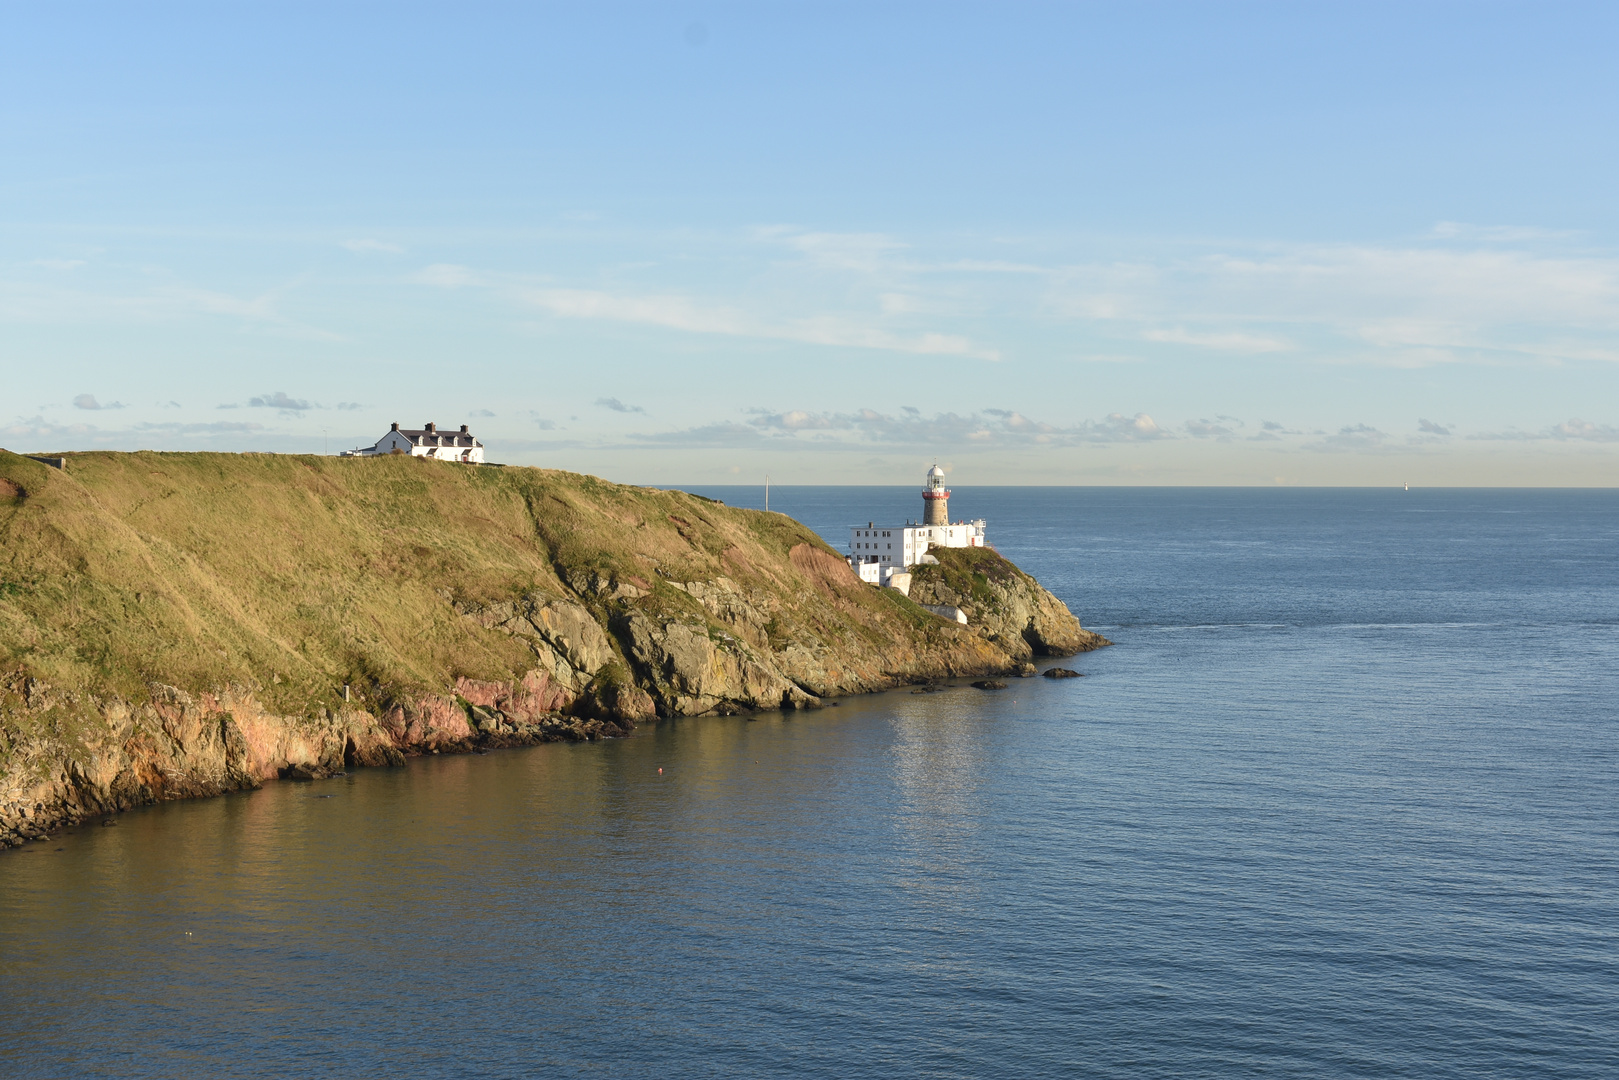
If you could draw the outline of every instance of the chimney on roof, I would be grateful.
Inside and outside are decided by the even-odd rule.
[[[468,425],[464,424],[460,426],[460,431],[463,435],[468,433]]]
[[[429,421],[425,426],[426,432],[430,434],[436,433],[436,425]]]
[[[393,422],[391,430],[398,431],[400,426],[398,422]]]

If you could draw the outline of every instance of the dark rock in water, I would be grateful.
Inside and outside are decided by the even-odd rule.
[[[981,690],[1001,690],[1007,687],[1007,683],[997,680],[986,679],[975,681],[970,685]]]
[[[102,822],[102,827],[115,827],[118,823],[114,820],[109,819]]]
[[[312,781],[318,779],[324,779],[328,774],[321,767],[297,763],[293,763],[278,771],[281,778],[296,781]]]
[[[1081,673],[1069,669],[1058,667],[1047,669],[1043,674],[1045,677],[1055,679],[1062,679],[1084,677]]]

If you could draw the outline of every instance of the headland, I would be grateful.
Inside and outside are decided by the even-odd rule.
[[[1033,673],[1032,658],[1067,655],[1107,645],[1034,580],[986,546],[936,551],[936,562],[916,567],[909,593],[863,584],[848,561],[802,524],[781,514],[738,509],[683,492],[636,487],[554,470],[451,464],[403,454],[358,458],[255,454],[79,453],[52,464],[0,451],[0,844],[17,843],[63,825],[145,803],[241,790],[278,778],[315,779],[357,766],[398,763],[408,755],[618,736],[660,718],[818,707],[830,698],[949,678]],[[958,607],[966,625],[921,605]]]

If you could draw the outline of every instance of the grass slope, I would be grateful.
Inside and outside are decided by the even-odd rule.
[[[44,713],[55,727],[91,721],[98,696],[143,703],[158,682],[196,693],[229,685],[252,688],[266,707],[285,715],[314,715],[336,703],[342,684],[352,683],[363,707],[380,708],[423,692],[440,692],[457,677],[506,679],[530,664],[524,643],[456,615],[455,604],[495,602],[533,591],[580,598],[606,622],[629,588],[639,610],[713,624],[693,598],[667,583],[728,577],[774,599],[768,647],[834,645],[858,651],[952,643],[955,632],[891,591],[842,584],[834,570],[840,557],[804,526],[782,515],[732,509],[690,494],[616,485],[588,476],[531,468],[475,468],[405,457],[360,459],[258,454],[84,453],[69,455],[65,472],[0,450],[0,712],[16,722],[21,695],[50,693],[63,704]]]

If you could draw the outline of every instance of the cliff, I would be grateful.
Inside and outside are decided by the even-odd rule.
[[[0,845],[76,820],[155,800],[217,794],[281,777],[310,778],[423,753],[619,735],[652,718],[818,706],[825,698],[941,678],[1019,672],[1032,654],[1060,655],[1104,644],[1033,580],[991,551],[927,568],[911,592],[922,603],[960,603],[974,623],[959,627],[895,592],[862,585],[839,556],[803,525],[782,515],[733,509],[691,494],[633,487],[551,470],[460,466],[407,457],[359,459],[270,455],[84,453],[69,455],[63,471],[0,450]]]
[[[908,596],[916,604],[958,608],[968,617],[968,627],[1011,658],[1025,661],[1034,656],[1064,656],[1090,651],[1112,643],[1100,635],[1083,629],[1064,603],[996,551],[989,548],[933,549],[937,564],[914,566]]]

